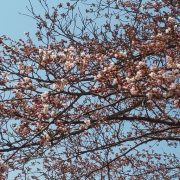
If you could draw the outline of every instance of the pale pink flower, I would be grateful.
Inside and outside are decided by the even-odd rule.
[[[114,78],[112,84],[112,85],[116,85],[118,82],[117,78]]]
[[[171,30],[171,28],[169,27],[164,31],[167,33],[169,33]]]
[[[148,99],[152,99],[153,93],[152,92],[148,92],[147,94],[146,92],[146,95]]]
[[[170,86],[170,88],[174,90],[175,88],[176,90],[177,84],[176,83],[172,83]]]
[[[91,121],[89,120],[85,120],[84,122],[86,126],[90,126],[91,125]]]
[[[156,73],[152,72],[148,75],[152,78],[156,78],[157,77]]]
[[[175,22],[175,19],[172,17],[168,17],[168,22],[173,23]]]
[[[49,93],[47,92],[43,92],[41,95],[42,99],[43,98],[49,97],[48,96]]]
[[[138,65],[141,66],[145,66],[147,64],[143,61],[139,61]]]
[[[27,83],[31,82],[31,79],[28,77],[24,77],[23,79],[25,83]]]
[[[138,93],[138,89],[137,91],[135,87],[133,87],[130,89],[130,93],[133,95],[137,95]]]
[[[47,114],[49,109],[49,105],[47,104],[46,103],[43,107],[42,113],[43,112],[45,114]]]

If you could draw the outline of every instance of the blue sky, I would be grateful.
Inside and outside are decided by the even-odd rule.
[[[28,5],[28,0],[0,0],[0,36],[5,35],[9,36],[14,39],[16,39],[23,38],[24,34],[23,33],[28,31],[32,33],[35,29],[35,21],[30,18],[26,16],[21,15],[18,13],[23,13],[27,12],[26,6]]]

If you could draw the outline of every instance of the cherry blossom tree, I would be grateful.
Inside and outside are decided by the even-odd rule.
[[[38,42],[26,33],[26,40],[15,41],[5,36],[1,36],[0,43],[0,179],[8,179],[9,174],[16,173],[15,179],[85,179],[163,179],[178,178],[180,164],[178,155],[175,150],[179,147],[180,120],[179,122],[180,92],[179,76],[180,72],[180,59],[179,1],[173,0],[92,0],[88,1],[84,0],[64,1],[52,7],[47,0],[38,0],[45,14],[39,14],[30,0],[27,15],[34,19],[38,25],[36,34]]]

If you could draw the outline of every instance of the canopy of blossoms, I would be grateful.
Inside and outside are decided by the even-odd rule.
[[[179,82],[180,70],[179,52],[180,48],[179,43],[180,38],[176,8],[172,8],[172,14],[160,13],[154,17],[150,17],[152,10],[143,12],[136,18],[144,24],[137,28],[130,24],[120,24],[118,28],[123,30],[121,36],[116,34],[110,41],[90,37],[77,42],[71,41],[67,43],[63,41],[55,41],[45,45],[35,45],[30,38],[26,41],[21,40],[16,42],[3,35],[0,39],[0,138],[0,153],[1,159],[0,172],[5,174],[9,171],[19,171],[25,174],[31,172],[38,173],[46,178],[53,177],[49,172],[54,172],[54,177],[71,179],[104,177],[115,178],[133,177],[141,178],[149,174],[149,177],[169,177],[176,172],[179,166],[179,158],[170,153],[155,152],[154,145],[165,143],[167,147],[177,147],[179,139],[180,123],[179,119],[180,95],[180,86]],[[155,4],[148,2],[145,8],[160,9],[167,4]],[[153,20],[151,24],[145,23],[146,17]],[[128,0],[124,5],[133,9]],[[42,167],[37,166],[41,162]],[[164,23],[163,27],[159,22]],[[39,177],[35,175],[31,177]]]

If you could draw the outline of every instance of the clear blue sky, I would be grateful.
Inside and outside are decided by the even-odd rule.
[[[24,32],[30,32],[31,35],[35,34],[36,26],[35,20],[32,19],[32,18],[19,14],[22,13],[26,13],[28,12],[26,6],[29,6],[29,4],[28,0],[0,0],[0,36],[5,35],[6,35],[16,40],[24,37]],[[38,0],[31,0],[31,1],[36,12],[40,13],[42,12],[42,8],[38,2]],[[48,3],[51,6],[55,4],[61,0],[50,0],[48,2]],[[68,0],[62,0],[61,1],[61,2],[65,2]]]
[[[35,28],[35,21],[30,18],[26,16],[21,15],[18,13],[23,13],[27,12],[26,6],[28,5],[28,0],[0,0],[0,36],[4,35],[2,34],[9,36],[14,39],[16,39],[23,38],[24,34],[23,33],[28,31],[29,32],[34,32]],[[34,0],[33,2],[35,2]]]

